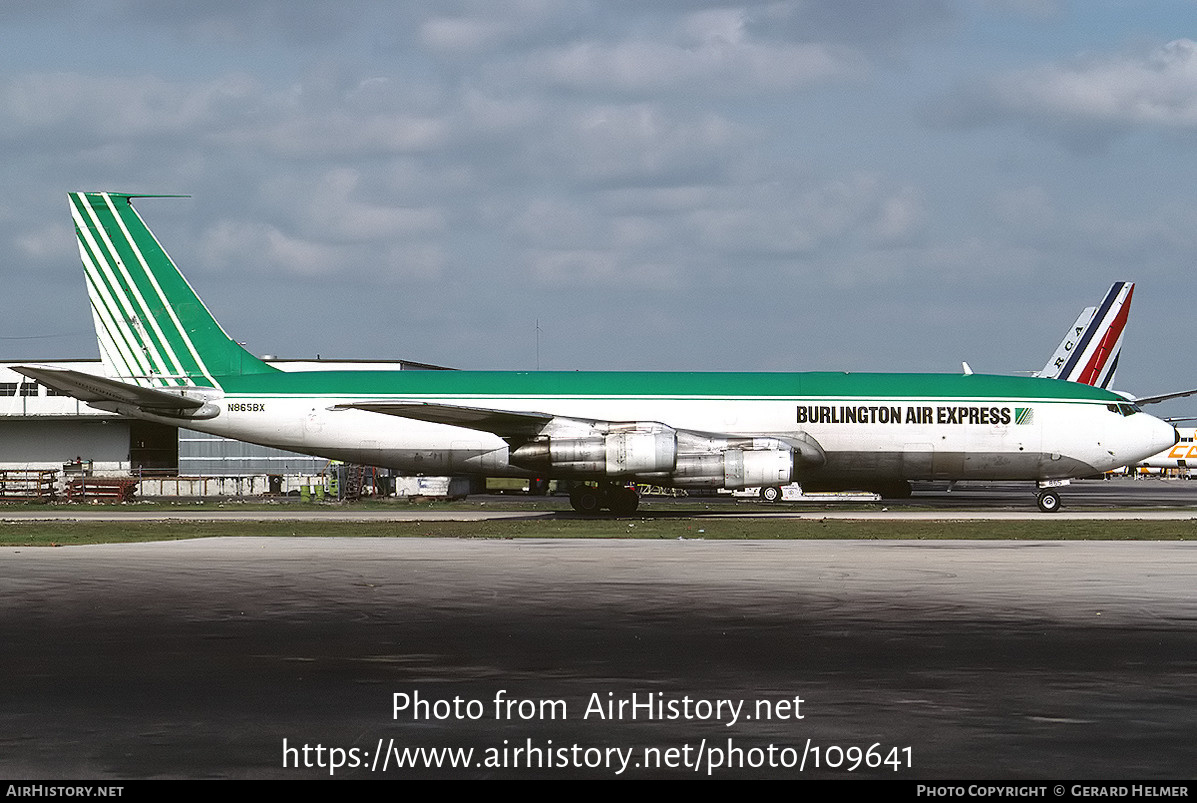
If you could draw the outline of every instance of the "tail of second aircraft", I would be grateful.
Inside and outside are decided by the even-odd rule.
[[[1134,282],[1115,282],[1099,306],[1085,308],[1038,376],[1062,379],[1108,389],[1112,387],[1117,367],[1134,286]]]
[[[132,206],[132,199],[140,196],[118,193],[76,193],[69,196],[103,364],[109,377],[146,387],[171,387],[185,385],[218,386],[220,376],[272,372],[276,370],[257,359],[229,337],[211,315]]]

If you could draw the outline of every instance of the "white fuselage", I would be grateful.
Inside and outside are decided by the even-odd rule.
[[[1033,410],[1033,420],[1018,422],[1007,411],[1015,406],[1010,399],[971,399],[967,404],[945,399],[828,399],[770,398],[718,399],[586,398],[540,396],[469,398],[470,406],[528,412],[549,411],[560,416],[611,421],[660,421],[681,429],[747,435],[805,433],[818,441],[826,455],[826,464],[813,474],[818,479],[850,481],[855,478],[1055,480],[1095,474],[1135,462],[1175,442],[1174,428],[1146,414],[1123,415],[1093,402],[1032,400],[1025,404]],[[239,395],[213,399],[220,412],[214,419],[187,423],[188,427],[232,438],[342,460],[389,467],[412,473],[443,474],[529,475],[530,471],[509,464],[509,443],[488,432],[351,409],[333,409],[335,405],[366,401],[358,397],[304,397]],[[421,400],[454,405],[466,403],[460,396]],[[856,421],[840,420],[845,408],[857,410]],[[801,424],[801,407],[809,408]]]

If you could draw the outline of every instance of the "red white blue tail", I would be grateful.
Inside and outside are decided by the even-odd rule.
[[[1117,367],[1134,286],[1134,282],[1115,282],[1099,306],[1086,308],[1077,319],[1038,376],[1077,382],[1107,389],[1112,387]]]

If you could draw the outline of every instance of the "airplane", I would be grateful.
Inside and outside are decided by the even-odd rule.
[[[1082,383],[1103,388],[1112,388],[1117,367],[1134,287],[1134,282],[1115,282],[1098,306],[1085,308],[1065,336],[1042,370],[1032,375]]]
[[[910,480],[962,479],[1035,481],[1041,511],[1060,509],[1059,487],[1074,479],[1132,463],[1176,443],[1177,430],[1106,389],[1052,379],[975,374],[547,372],[473,371],[279,371],[249,353],[225,333],[133,208],[133,200],[149,196],[110,192],[73,192],[70,203],[106,378],[35,364],[15,370],[101,410],[309,454],[419,474],[546,477],[578,481],[569,500],[578,512],[630,515],[640,503],[632,482],[703,490],[783,485],[795,480],[810,490],[875,490],[889,497],[910,496]]]

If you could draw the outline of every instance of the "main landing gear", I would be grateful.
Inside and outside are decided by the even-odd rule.
[[[875,491],[884,499],[909,499],[912,495],[912,486],[910,482],[906,481],[896,481],[896,482],[878,487]]]
[[[633,488],[604,483],[599,486],[583,485],[575,486],[570,493],[570,503],[575,511],[589,515],[597,515],[605,508],[618,517],[634,514],[639,506],[639,495]]]

